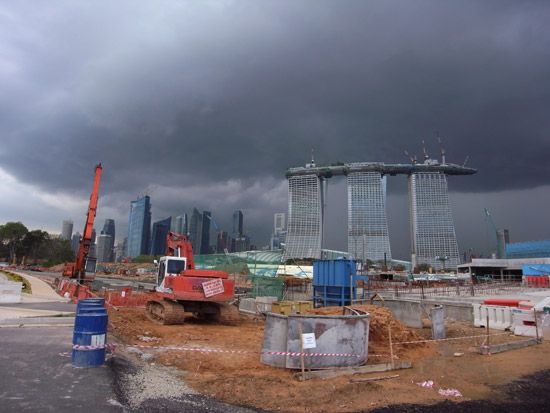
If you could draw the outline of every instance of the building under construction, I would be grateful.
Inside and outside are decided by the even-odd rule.
[[[348,236],[348,250],[352,259],[368,259],[374,261],[391,260],[391,252],[386,213],[386,176],[408,175],[409,189],[411,237],[411,259],[413,266],[425,264],[437,269],[456,268],[460,261],[447,185],[447,175],[473,175],[477,170],[453,164],[447,164],[443,155],[441,163],[426,158],[421,165],[414,161],[410,164],[386,164],[377,162],[345,163],[328,166],[317,166],[314,161],[304,167],[291,168],[287,171],[289,210],[285,258],[321,258],[325,207],[328,179],[334,176],[347,176]]]

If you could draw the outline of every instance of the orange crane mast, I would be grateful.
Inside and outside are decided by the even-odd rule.
[[[95,277],[96,258],[88,256],[92,242],[92,237],[93,225],[96,214],[99,187],[102,170],[102,166],[100,162],[95,168],[95,177],[88,210],[87,217],[82,237],[79,246],[75,262],[65,264],[63,269],[62,276],[70,278],[76,278],[79,282],[84,281],[92,281]]]

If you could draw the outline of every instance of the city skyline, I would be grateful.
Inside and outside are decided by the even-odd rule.
[[[373,2],[320,0],[313,2],[280,1],[188,2],[184,8],[178,2],[137,0],[52,2],[3,2],[0,6],[0,47],[3,51],[0,138],[4,150],[0,152],[0,222],[21,221],[28,227],[59,234],[61,220],[72,218],[75,230],[82,231],[91,188],[93,167],[99,162],[104,166],[96,220],[115,219],[118,239],[127,231],[129,200],[148,194],[154,201],[153,222],[196,209],[210,211],[222,230],[232,233],[231,211],[242,210],[246,217],[245,228],[259,247],[270,244],[273,213],[287,211],[286,169],[309,162],[312,147],[318,164],[370,161],[402,163],[425,154],[436,159],[444,147],[448,161],[480,170],[472,179],[449,177],[449,195],[460,252],[473,250],[486,256],[494,250],[484,211],[490,209],[496,228],[508,228],[511,242],[549,239],[546,205],[550,202],[550,169],[547,161],[550,99],[547,54],[550,32],[546,30],[550,3],[538,1],[486,0],[415,1],[397,0]],[[389,184],[385,200],[392,258],[401,259],[411,256],[407,182]],[[337,250],[347,249],[347,211],[339,206],[347,196],[347,180],[332,178],[325,213],[325,247]]]

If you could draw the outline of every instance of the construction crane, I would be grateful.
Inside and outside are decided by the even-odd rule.
[[[440,135],[438,131],[435,131],[436,136],[441,150],[441,163],[444,165],[446,162],[446,152],[444,147],[440,138]]]
[[[414,157],[409,154],[407,150],[404,150],[404,153],[410,158],[411,162],[412,165],[417,164],[417,157],[415,153]]]
[[[95,177],[87,214],[87,218],[77,254],[75,262],[65,264],[61,276],[76,279],[80,283],[94,281],[97,258],[88,256],[92,242],[92,237],[93,225],[96,213],[98,198],[98,193],[102,170],[102,166],[100,162],[95,168]]]
[[[214,225],[215,229],[217,233],[224,252],[226,255],[229,253],[225,242],[223,238],[223,235],[221,230],[218,226],[215,220],[210,217]]]

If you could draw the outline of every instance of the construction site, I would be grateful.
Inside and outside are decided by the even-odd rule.
[[[549,295],[547,289],[523,287],[519,284],[451,285],[434,282],[418,287],[387,281],[373,282],[367,298],[361,297],[363,281],[355,281],[360,295],[349,302],[344,290],[344,305],[313,307],[313,300],[277,301],[277,296],[255,296],[254,290],[280,291],[284,298],[313,287],[313,280],[298,281],[285,276],[278,285],[253,286],[258,280],[241,273],[228,275],[235,282],[236,302],[231,305],[240,310],[230,321],[218,320],[185,311],[182,318],[173,324],[150,319],[147,314],[147,302],[154,293],[143,286],[151,280],[150,273],[134,276],[110,274],[108,279],[98,275],[103,285],[101,289],[93,290],[71,281],[56,282],[50,274],[32,274],[58,289],[58,294],[72,297],[103,297],[108,315],[105,344],[98,351],[104,351],[107,367],[117,359],[129,359],[150,369],[169,368],[176,380],[182,380],[196,392],[221,402],[268,411],[316,412],[329,411],[368,411],[398,405],[452,406],[456,403],[512,403],[526,384],[550,369],[550,341],[545,334],[542,311],[538,311],[538,318],[527,319],[525,315],[537,313],[535,303],[540,303]],[[520,314],[515,321],[504,316],[507,307],[511,314]],[[349,267],[349,261],[336,261],[330,265]],[[313,334],[314,347],[307,348],[308,334]],[[73,352],[85,352],[84,346],[73,345]],[[148,394],[144,383],[142,391]]]
[[[432,406],[445,411],[456,403],[498,410],[513,410],[546,402],[544,398],[533,399],[524,389],[547,384],[550,367],[550,298],[548,265],[539,260],[521,267],[522,274],[501,274],[500,279],[473,277],[471,273],[418,273],[370,269],[363,262],[350,259],[312,260],[310,269],[297,262],[301,276],[289,275],[279,253],[228,254],[195,256],[187,236],[168,231],[165,254],[150,264],[99,264],[89,253],[102,164],[98,164],[86,224],[75,260],[33,275],[13,269],[3,271],[12,281],[2,281],[2,303],[20,303],[22,294],[32,295],[33,283],[45,284],[44,291],[73,304],[72,311],[60,315],[74,327],[70,365],[81,370],[116,365],[117,360],[132,360],[150,375],[159,368],[167,369],[175,381],[214,401],[265,411],[316,412],[374,411],[385,408],[409,410],[414,406]],[[145,378],[124,402],[137,411],[143,403],[161,397],[180,397],[176,386],[149,392],[152,383]],[[22,327],[34,323],[45,326],[56,321],[51,313],[2,319],[2,326]],[[131,379],[128,374],[119,377],[122,383]],[[29,283],[25,294],[20,290]]]

